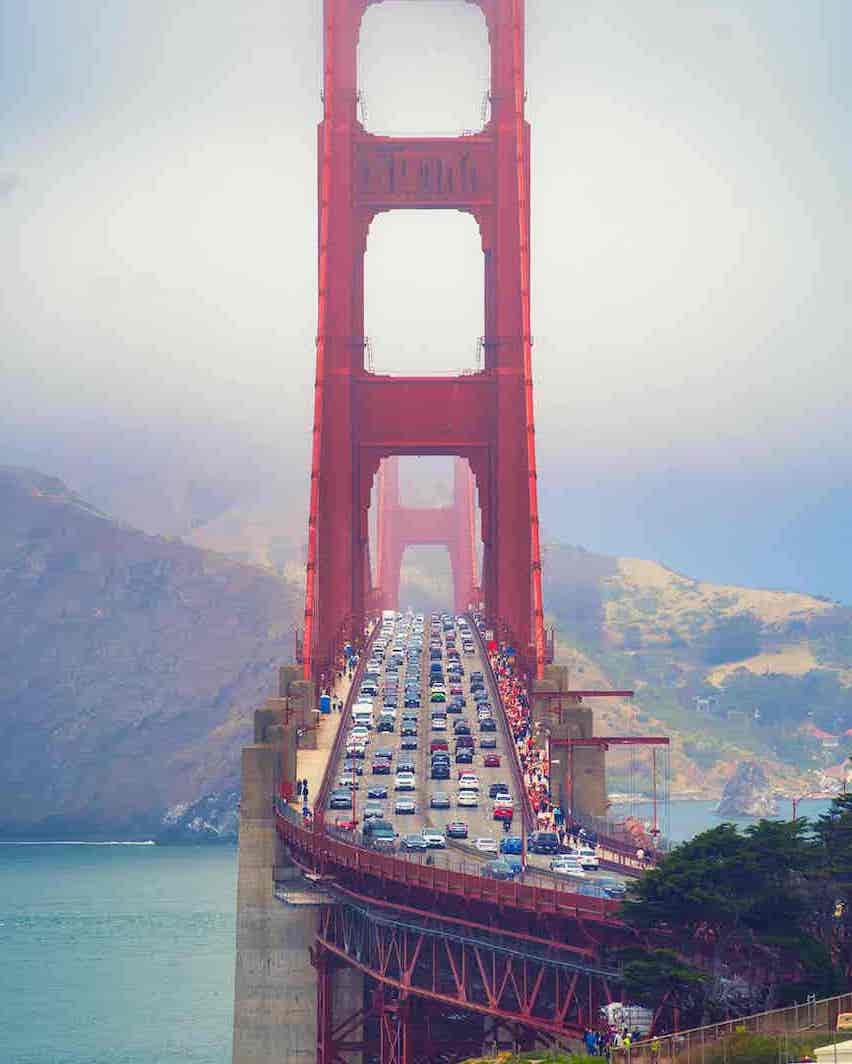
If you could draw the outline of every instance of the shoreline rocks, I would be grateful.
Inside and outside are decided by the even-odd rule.
[[[743,761],[738,763],[733,774],[726,784],[720,801],[715,811],[719,817],[745,817],[766,818],[776,816],[778,810],[776,798],[762,767],[757,761]]]

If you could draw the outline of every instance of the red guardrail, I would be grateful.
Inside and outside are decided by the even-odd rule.
[[[515,794],[519,802],[527,833],[535,830],[536,822],[528,791],[525,785],[523,771],[513,733],[509,725],[496,677],[493,671],[485,642],[473,615],[467,615],[468,622],[475,632],[479,645],[484,668],[499,706],[498,720],[506,743],[514,785]]]
[[[467,900],[494,904],[499,907],[507,906],[537,914],[547,914],[582,920],[590,920],[612,924],[617,922],[614,914],[619,902],[576,894],[555,884],[552,888],[512,881],[503,881],[432,865],[415,863],[337,840],[320,831],[310,831],[276,809],[277,832],[282,841],[296,851],[306,865],[316,873],[339,875],[341,871],[350,871],[411,887],[420,887],[434,893],[444,893]]]
[[[339,763],[351,717],[352,705],[357,695],[365,667],[379,626],[375,624],[360,654],[359,663],[351,683],[339,721],[334,743],[331,750],[320,790],[314,808],[314,830],[320,832],[324,830],[326,813],[333,779]]]

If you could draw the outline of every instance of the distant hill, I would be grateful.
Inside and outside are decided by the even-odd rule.
[[[176,540],[147,535],[112,521],[66,488],[62,481],[26,470],[0,469],[0,833],[59,836],[77,833],[154,834],[167,807],[237,786],[239,749],[249,735],[250,712],[271,691],[274,667],[292,656],[294,626],[301,610],[301,588],[268,569],[246,565]]]
[[[595,707],[603,730],[636,734],[658,728],[676,736],[673,763],[676,789],[683,793],[717,797],[737,760],[758,757],[774,787],[789,795],[824,789],[842,778],[841,764],[852,750],[852,715],[852,610],[830,601],[801,593],[716,585],[690,579],[655,562],[596,555],[577,547],[549,546],[545,559],[546,602],[559,633],[561,658],[599,681],[634,687],[637,695],[632,705],[601,702]]]
[[[273,510],[223,514],[192,532],[193,543],[149,535],[111,520],[56,479],[23,469],[0,470],[0,834],[61,837],[76,834],[157,835],[167,809],[172,831],[188,817],[212,835],[227,821],[225,798],[238,788],[239,750],[248,737],[251,711],[271,690],[274,666],[290,658],[303,603],[302,514],[288,513],[284,499]],[[759,760],[773,786],[792,795],[828,785],[852,745],[852,610],[803,594],[719,586],[694,581],[653,562],[602,556],[576,547],[550,545],[544,556],[546,606],[558,630],[558,653],[582,686],[633,686],[638,693],[633,703],[600,702],[595,708],[600,733],[668,732],[674,736],[673,764],[676,793],[717,797],[738,760]],[[433,577],[427,555],[411,555],[404,592],[426,608],[438,608],[450,591],[444,577]],[[630,789],[629,763],[612,756],[609,790]]]

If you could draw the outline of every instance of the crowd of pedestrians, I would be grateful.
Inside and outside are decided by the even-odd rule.
[[[609,1024],[604,1024],[601,1028],[594,1030],[586,1028],[583,1040],[587,1056],[593,1056],[610,1057],[612,1049],[630,1049],[632,1044],[641,1040],[644,1035],[637,1029],[632,1031],[626,1026],[621,1029]],[[659,1058],[659,1041],[655,1038],[651,1045],[651,1051],[652,1061]]]
[[[562,843],[569,832],[563,811],[552,803],[548,764],[545,750],[535,744],[533,735],[529,700],[525,683],[516,671],[512,649],[502,646],[489,652],[490,663],[497,683],[519,759],[523,775],[523,779],[536,819],[536,824],[539,830],[557,830]]]
[[[524,782],[536,819],[537,830],[551,830],[558,834],[561,847],[581,845],[597,846],[597,835],[572,822],[559,805],[552,800],[546,750],[536,745],[533,734],[530,706],[525,683],[515,670],[514,655],[510,648],[502,647],[489,652],[489,660],[496,679],[520,762]]]

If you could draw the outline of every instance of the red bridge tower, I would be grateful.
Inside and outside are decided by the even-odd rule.
[[[371,0],[324,0],[324,118],[319,129],[319,302],[303,662],[307,678],[325,672],[341,639],[361,636],[369,591],[368,510],[374,478],[383,459],[396,455],[452,455],[467,460],[475,478],[480,502],[483,549],[482,589],[487,617],[507,628],[533,672],[541,675],[545,660],[532,392],[529,284],[529,130],[524,118],[523,37],[525,0],[474,0],[486,15],[491,51],[491,118],[482,132],[457,138],[401,138],[367,134],[357,117],[357,52],[360,23]],[[364,259],[370,224],[377,212],[399,209],[455,209],[473,214],[479,226],[485,263],[485,358],[482,372],[448,377],[397,377],[368,373],[364,364]]]
[[[434,508],[408,507],[401,504],[398,461],[394,458],[382,462],[378,476],[376,609],[399,609],[400,576],[403,554],[407,547],[417,545],[444,545],[449,553],[452,576],[454,608],[456,612],[465,612],[479,603],[480,593],[477,572],[475,533],[475,487],[468,463],[461,459],[453,461],[453,498],[452,505]]]

